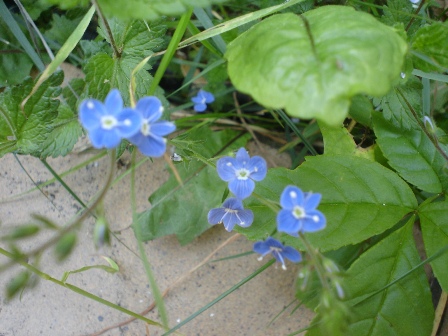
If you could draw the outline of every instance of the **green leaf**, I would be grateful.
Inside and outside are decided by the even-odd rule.
[[[68,232],[59,239],[55,246],[55,254],[58,261],[61,261],[68,257],[69,255],[72,251],[76,243],[77,237],[76,233],[74,232]]]
[[[428,257],[432,256],[442,248],[448,245],[448,200],[444,200],[446,201],[427,204],[423,205],[419,210],[419,214],[421,222],[421,226],[426,253]],[[448,271],[447,267],[448,261],[448,254],[445,253],[430,263],[436,276],[444,292],[448,292]]]
[[[337,127],[332,127],[320,124],[319,122],[319,126],[323,137],[324,145],[324,155],[353,155],[365,158],[370,160],[375,161],[374,157],[374,153],[372,149],[365,149],[357,145],[354,140],[352,136],[345,127],[341,126]]]
[[[65,43],[66,41],[77,27],[80,22],[82,18],[78,17],[74,19],[70,19],[65,16],[62,16],[57,14],[53,14],[51,24],[51,28],[47,30],[45,34],[48,38],[53,40],[57,42],[61,45]]]
[[[162,48],[167,27],[164,23],[164,20],[158,20],[155,22],[147,23],[141,20],[136,20],[125,22],[112,17],[108,22],[114,39],[115,44],[118,50],[123,51],[124,54],[143,58]],[[110,43],[109,37],[105,31],[105,27],[101,27],[97,32]]]
[[[404,28],[408,25],[413,16],[415,10],[413,7],[411,2],[407,0],[387,0],[387,6],[383,6],[383,11],[384,15],[381,17],[381,21],[386,24],[392,26],[401,26],[404,33]],[[406,30],[407,36],[413,36],[421,24],[422,20],[418,19],[414,19],[410,27]]]
[[[422,105],[422,85],[419,79],[415,76],[411,76],[408,81],[403,84],[393,88],[389,93],[380,99],[375,100],[375,104],[379,104],[382,108],[385,119],[389,121],[398,127],[408,130],[412,128],[418,128],[418,124],[410,108],[411,106],[417,117],[423,120]]]
[[[22,101],[27,97],[33,88],[34,84],[33,80],[29,78],[21,85],[8,88],[0,95],[0,157],[9,152],[16,151],[21,154],[26,154],[39,153],[42,147],[53,127],[53,122],[57,115],[57,110],[60,103],[56,98],[60,95],[61,90],[59,86],[62,83],[63,75],[62,71],[54,74],[40,86],[36,92],[28,99],[22,112],[21,105]]]
[[[436,22],[432,24],[421,28],[417,32],[412,42],[412,50],[422,53],[428,57],[436,64],[444,68],[448,68],[448,26],[446,23]],[[437,71],[439,68],[428,63],[417,57],[414,57],[414,64],[416,68],[425,71]]]
[[[375,162],[354,156],[342,155],[337,156],[324,155],[315,157],[308,157],[306,162],[293,171],[284,168],[270,169],[265,179],[257,184],[255,194],[277,203],[284,188],[288,185],[295,185],[299,187],[305,192],[316,192],[322,194],[322,200],[318,208],[327,217],[327,226],[324,230],[314,233],[307,234],[309,241],[316,247],[324,251],[336,249],[343,246],[357,243],[381,233],[395,225],[403,216],[417,208],[417,202],[413,193],[406,183],[394,173]],[[263,239],[272,234],[276,228],[276,212],[271,210],[271,217],[264,213],[259,214],[260,209],[266,212],[266,206],[253,198],[248,207],[254,212],[255,220],[250,228],[238,230],[250,239]],[[286,242],[300,249],[299,240],[291,236]],[[285,240],[290,236],[284,235]]]
[[[24,289],[26,286],[28,282],[30,277],[30,273],[26,271],[22,271],[7,284],[6,289],[6,295],[8,299],[10,299],[17,295],[19,291]]]
[[[1,238],[4,240],[16,240],[30,237],[35,235],[40,231],[40,227],[39,226],[30,224],[31,225],[23,225],[16,228],[9,234]]]
[[[291,116],[308,119],[315,118],[330,125],[339,125],[347,115],[350,104],[350,98],[359,93],[364,93],[374,96],[382,96],[390,90],[392,84],[399,76],[407,49],[407,44],[393,29],[380,23],[370,15],[345,6],[324,6],[299,16],[292,14],[275,15],[256,25],[229,44],[226,55],[230,79],[238,90],[250,94],[260,103],[271,108],[284,108]]]
[[[222,206],[221,198],[226,188],[226,183],[219,178],[215,168],[193,158],[192,156],[188,164],[178,164],[176,167],[185,185],[180,186],[174,176],[154,193],[150,197],[151,208],[140,214],[137,223],[141,240],[150,240],[174,233],[181,244],[185,245],[211,227],[207,220],[207,215],[210,209]],[[246,144],[247,136],[234,141],[238,133],[231,131],[212,132],[209,128],[202,127],[188,137],[188,141],[195,141],[199,139],[203,141],[198,147],[190,149],[190,153],[196,151],[206,159],[212,158],[223,149],[227,150],[236,149]],[[183,158],[183,153],[179,152]]]
[[[86,266],[76,270],[64,272],[63,276],[61,280],[62,282],[66,282],[70,274],[80,273],[89,270],[94,269],[98,269],[103,270],[109,273],[115,273],[119,271],[119,268],[115,261],[107,257],[103,256],[101,257],[107,261],[105,262],[108,262],[110,266],[100,265],[98,265]]]
[[[52,123],[53,130],[49,133],[47,138],[42,145],[42,149],[40,153],[40,158],[45,158],[49,156],[55,157],[68,155],[67,154],[72,150],[78,139],[82,134],[82,127],[81,127],[77,117],[71,109],[66,105],[60,105],[57,118]]]
[[[20,51],[19,43],[10,30],[2,18],[0,16],[0,35],[3,40],[0,40],[0,88],[2,87],[15,85],[22,82],[30,73],[33,63],[29,56],[25,53]]]
[[[438,193],[448,188],[448,176],[445,170],[446,162],[441,153],[439,153],[431,141],[423,131],[418,129],[405,130],[401,129],[386,121],[380,113],[374,113],[373,117],[375,133],[377,137],[377,143],[388,160],[389,165],[393,168],[407,181],[422,190],[433,193]]]
[[[414,267],[421,261],[413,240],[412,229],[414,218],[413,216],[404,227],[396,231],[361,255],[358,260],[354,262],[346,274],[346,280],[343,285],[347,292],[348,304],[353,305],[353,320],[347,334],[361,336],[365,335],[374,336],[393,335],[400,336],[405,335],[414,336],[430,335],[434,313],[429,285],[422,267],[388,288],[376,293]]]
[[[371,121],[373,108],[372,103],[366,96],[362,95],[355,95],[352,99],[349,112],[350,116],[358,122],[367,127],[371,127]]]

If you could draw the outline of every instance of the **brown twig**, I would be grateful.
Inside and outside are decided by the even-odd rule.
[[[236,239],[242,235],[238,233],[232,236],[225,241],[220,245],[198,264],[186,273],[180,277],[173,283],[167,288],[166,288],[162,294],[163,299],[169,292],[174,287],[194,272],[205,264],[220,250],[228,244],[236,240]],[[113,329],[123,327],[137,319],[133,317],[127,320],[111,326],[109,326],[93,334],[87,336],[97,336],[101,335],[106,332]],[[140,313],[142,316],[147,314],[156,307],[156,302],[152,302],[147,308]]]

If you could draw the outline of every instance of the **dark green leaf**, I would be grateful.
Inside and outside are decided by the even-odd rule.
[[[427,204],[423,206],[419,210],[419,214],[421,221],[421,227],[427,256],[429,257],[433,255],[442,248],[448,245],[448,200],[444,200],[446,201]],[[448,254],[445,253],[430,263],[434,272],[442,288],[445,292],[448,292]]]
[[[417,129],[405,130],[401,129],[386,121],[380,113],[374,113],[373,117],[375,133],[377,137],[377,142],[388,162],[402,177],[410,183],[425,191],[435,193],[440,192],[448,187],[448,176],[445,170],[446,162],[443,156],[437,150],[432,142],[422,130]]]
[[[26,103],[22,112],[21,104],[31,91],[34,85],[33,80],[27,79],[23,84],[6,89],[0,96],[0,156],[12,151],[16,151],[21,154],[39,153],[43,144],[54,127],[53,122],[57,115],[57,110],[60,102],[56,99],[60,94],[61,90],[59,86],[62,82],[63,76],[63,72],[57,72],[42,84]]]
[[[395,284],[372,296],[376,292],[399,278],[408,271],[421,262],[420,258],[414,243],[412,232],[414,217],[412,217],[407,224],[365,252],[350,268],[347,272],[344,287],[347,292],[348,304],[353,305],[353,320],[350,326],[349,335],[361,336],[365,335],[374,336],[393,335],[400,336],[405,335],[414,336],[430,335],[434,313],[429,286],[423,268],[418,269]]]
[[[180,186],[176,179],[172,176],[169,181],[150,196],[149,200],[152,205],[150,209],[140,214],[137,222],[138,228],[134,228],[135,232],[139,229],[141,240],[149,240],[171,234],[176,234],[177,238],[182,245],[189,243],[196,237],[211,227],[207,220],[207,215],[210,209],[222,206],[221,198],[227,186],[219,177],[214,168],[192,157],[188,164],[178,164],[176,167],[185,185]],[[236,141],[234,141],[238,133],[231,131],[212,132],[209,128],[201,127],[187,139],[192,142],[191,153],[198,153],[206,159],[212,158],[223,149],[227,151],[241,147],[246,143],[248,137],[242,137]],[[200,143],[196,148],[193,143],[198,139],[207,140]],[[135,233],[139,238],[139,232]]]
[[[251,95],[260,103],[271,108],[284,108],[291,116],[308,119],[315,118],[330,125],[339,125],[347,115],[350,104],[350,98],[359,93],[366,93],[373,96],[381,96],[387,93],[400,74],[407,48],[406,42],[391,28],[382,24],[370,15],[345,6],[324,6],[305,13],[301,16],[286,14],[275,15],[259,23],[230,43],[226,53],[229,75],[237,89]]]
[[[366,96],[362,95],[355,95],[352,99],[349,112],[350,116],[358,122],[365,126],[370,127],[371,125],[371,121],[373,108],[372,103]]]
[[[76,243],[77,237],[76,233],[72,232],[69,232],[62,236],[57,243],[55,247],[55,254],[58,261],[61,261],[68,257],[71,252],[73,249]]]
[[[73,32],[76,29],[82,18],[83,17],[79,17],[72,20],[65,16],[61,16],[57,14],[53,14],[52,18],[51,27],[50,29],[46,31],[45,35],[49,38],[55,41],[61,45],[66,42],[68,38]]]
[[[307,235],[312,245],[324,251],[335,249],[343,246],[360,242],[370,237],[381,233],[395,225],[402,217],[416,208],[417,204],[415,197],[408,185],[394,173],[375,162],[354,156],[341,155],[337,156],[324,156],[309,157],[306,162],[293,171],[282,168],[270,169],[265,179],[257,184],[255,193],[277,204],[284,188],[288,185],[296,185],[306,192],[316,192],[322,194],[322,200],[318,209],[324,213],[327,219],[327,226],[324,230]],[[250,239],[263,239],[272,234],[276,228],[276,212],[272,211],[270,217],[268,208],[259,201],[251,198],[248,208],[253,210],[256,219],[250,228],[238,230]],[[287,244],[301,248],[298,239],[291,237]]]
[[[387,0],[387,6],[383,6],[384,14],[381,19],[381,21],[388,25],[393,26],[401,26],[404,34],[404,30],[407,26],[411,20],[415,10],[412,5],[411,1],[405,0]],[[414,19],[410,27],[406,31],[409,36],[414,35],[417,30],[421,25],[422,20],[413,18]]]

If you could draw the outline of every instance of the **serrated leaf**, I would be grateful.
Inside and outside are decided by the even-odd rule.
[[[387,25],[394,26],[401,25],[404,33],[404,28],[408,25],[411,20],[415,10],[412,5],[411,1],[405,0],[387,0],[387,6],[383,6],[383,11],[384,15],[381,17],[381,21]],[[405,31],[409,36],[413,36],[421,24],[421,20],[416,20],[414,19],[410,27]]]
[[[324,6],[305,13],[302,17],[291,14],[275,15],[256,25],[229,44],[226,54],[229,76],[238,90],[250,94],[260,103],[271,108],[284,108],[291,116],[308,119],[315,118],[330,125],[339,125],[347,115],[350,104],[350,98],[359,93],[364,93],[374,96],[382,96],[390,90],[392,83],[399,76],[407,49],[407,44],[393,29],[380,23],[370,15],[344,6]]]
[[[270,169],[265,179],[257,184],[255,192],[259,195],[273,202],[278,202],[282,191],[288,185],[296,185],[306,192],[316,192],[322,194],[322,200],[318,208],[327,217],[327,226],[324,230],[307,235],[310,242],[316,247],[324,251],[336,249],[343,246],[360,242],[370,237],[381,233],[395,225],[402,217],[417,208],[417,201],[409,186],[394,173],[375,162],[354,156],[341,155],[337,156],[322,155],[315,157],[309,157],[306,162],[293,171],[284,168]],[[266,209],[260,202],[252,199],[247,207],[254,212],[255,220],[251,227],[239,231],[251,239],[263,239],[274,232],[276,225],[276,213],[271,210],[271,217],[267,218],[266,214],[258,215],[258,208]],[[292,238],[287,242],[300,249],[298,239]],[[267,223],[260,227],[259,220]]]
[[[57,42],[61,45],[65,42],[77,27],[83,17],[79,17],[74,19],[70,19],[65,16],[62,16],[57,14],[53,14],[51,24],[51,28],[46,31],[45,35],[49,38]]]
[[[349,328],[348,335],[364,336],[403,335],[414,336],[430,335],[434,313],[429,286],[423,268],[418,269],[388,288],[369,298],[368,297],[403,275],[421,262],[420,258],[414,243],[412,232],[414,217],[412,217],[406,225],[378,243],[358,258],[347,271],[344,286],[347,292],[348,304],[353,305],[353,320]]]
[[[410,108],[414,111],[418,118],[423,119],[422,104],[422,84],[415,76],[411,76],[408,81],[403,84],[393,88],[389,93],[380,99],[374,101],[382,107],[384,118],[398,127],[408,130],[412,128],[418,128],[418,124]]]
[[[155,51],[160,50],[164,42],[164,38],[167,28],[162,19],[148,24],[141,20],[136,20],[124,22],[116,18],[112,18],[108,21],[114,40],[115,44],[118,50],[123,52],[124,54],[143,58],[151,54]],[[110,43],[109,37],[103,26],[98,33]]]
[[[62,71],[54,74],[40,86],[36,92],[29,99],[26,103],[22,112],[21,105],[22,101],[28,96],[35,84],[31,78],[27,79],[23,84],[8,88],[0,95],[0,157],[9,152],[16,151],[21,154],[26,154],[39,153],[42,145],[45,141],[53,128],[53,122],[57,115],[57,110],[60,102],[57,98],[60,94],[61,90],[59,86],[62,83],[63,75]]]
[[[82,129],[77,117],[67,105],[60,105],[57,118],[52,123],[53,130],[49,133],[47,138],[42,145],[42,149],[40,153],[40,158],[45,158],[50,156],[54,158],[60,156],[65,156],[72,150],[78,139],[82,134]]]
[[[448,176],[445,170],[446,162],[443,156],[437,150],[431,141],[422,130],[417,129],[405,130],[399,128],[386,121],[380,113],[374,113],[373,118],[374,128],[378,144],[391,167],[395,169],[405,180],[422,190],[433,193],[438,193],[448,188]]]
[[[421,226],[426,253],[428,257],[432,256],[442,248],[448,245],[448,200],[444,200],[446,201],[427,204],[422,206],[419,212]],[[448,292],[448,271],[447,267],[448,261],[448,254],[444,253],[430,263],[436,276],[444,292]]]
[[[433,24],[420,28],[415,35],[412,42],[412,49],[421,53],[433,60],[435,64],[448,69],[448,26],[446,23],[436,22]],[[417,57],[414,57],[414,65],[415,67],[424,71],[438,71],[439,68],[428,63]]]
[[[214,168],[192,158],[188,164],[175,165],[185,185],[179,186],[177,180],[173,177],[148,198],[153,207],[139,215],[137,223],[141,240],[150,240],[174,233],[181,244],[185,245],[211,227],[207,220],[207,215],[210,209],[222,206],[221,198],[227,186],[219,177]],[[209,129],[204,127],[191,134],[190,140],[200,139],[204,140],[199,147],[193,148],[196,152],[200,147],[200,154],[206,159],[211,158],[224,149],[236,149],[246,144],[247,136],[234,141],[238,133],[230,131],[213,132]]]
[[[87,94],[91,97],[101,100],[103,100],[112,88],[120,89],[125,105],[130,105],[129,88],[129,83],[131,76],[132,70],[138,65],[141,60],[135,57],[125,56],[118,58],[114,58],[104,53],[100,53],[91,58],[84,68],[86,76],[85,80],[88,85]],[[146,96],[153,78],[147,71],[142,70],[135,75],[136,83],[136,99]],[[161,96],[161,90],[159,89],[156,95]]]
[[[67,104],[72,110],[73,111],[77,111],[78,103],[78,102],[82,96],[86,85],[85,80],[81,78],[74,78],[70,80],[69,85],[63,88],[62,92],[64,99]]]

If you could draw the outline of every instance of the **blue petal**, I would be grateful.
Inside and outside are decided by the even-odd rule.
[[[108,114],[116,116],[118,114],[122,111],[123,107],[123,102],[120,91],[118,89],[114,89],[109,92],[109,93],[106,98],[104,103],[105,107],[109,113]]]
[[[162,122],[158,122],[151,124],[150,129],[151,133],[158,136],[165,136],[175,131],[176,127],[174,123],[166,121],[160,121]]]
[[[251,226],[252,222],[253,224],[254,215],[252,211],[250,210],[240,210],[242,211],[238,211],[237,215],[239,216],[240,220],[237,224],[242,227],[245,228]]]
[[[240,224],[240,221],[238,217],[235,213],[232,213],[228,212],[226,216],[223,217],[222,221],[225,229],[229,232],[231,232],[236,224]]]
[[[223,208],[235,210],[244,210],[242,202],[239,199],[235,198],[228,198],[223,204]]]
[[[206,110],[207,106],[207,105],[200,102],[194,105],[194,110],[197,112],[204,112]]]
[[[245,169],[247,164],[248,166],[250,159],[250,157],[245,148],[241,147],[237,152],[236,157],[237,162],[240,163],[242,169],[242,167],[245,167]]]
[[[271,237],[268,237],[265,242],[268,246],[277,248],[282,249],[284,248],[283,244],[279,241]]]
[[[208,217],[208,222],[213,225],[221,223],[222,219],[226,213],[225,209],[223,208],[215,208],[210,210],[207,217]]]
[[[214,102],[215,98],[213,94],[209,92],[202,90],[200,90],[198,94],[199,95],[200,95],[204,98],[206,103],[210,103]]]
[[[166,143],[164,138],[156,136],[150,135],[145,137],[141,132],[136,135],[128,139],[132,143],[136,145],[142,154],[146,156],[153,157],[160,157],[165,153],[166,149]]]
[[[293,248],[289,246],[286,246],[283,250],[282,252],[283,256],[292,262],[296,263],[300,262],[302,258],[300,253],[296,250]]]
[[[250,196],[254,190],[255,186],[255,182],[253,180],[249,179],[243,180],[235,179],[229,182],[229,189],[237,198],[242,199],[246,198]]]
[[[102,148],[104,147],[109,149],[117,147],[121,140],[121,137],[116,133],[118,132],[114,129],[110,130],[104,130],[100,128],[97,129],[89,132],[89,137],[92,143],[93,147],[98,148]]]
[[[269,253],[270,253],[270,246],[264,242],[262,241],[257,241],[259,242],[254,243],[253,247],[253,251],[260,254],[264,256],[265,255]]]
[[[290,210],[287,210],[283,209],[281,210],[280,210],[277,216],[277,227],[278,231],[283,232],[285,232],[293,236],[298,236],[298,232],[301,230],[302,226],[301,221],[295,218],[292,214]]]
[[[147,120],[150,124],[158,120],[162,116],[163,108],[161,102],[157,97],[151,96],[149,97],[145,97],[139,100],[136,105],[136,109],[141,113],[143,118]]]
[[[302,220],[302,226],[301,231],[306,232],[315,232],[323,229],[326,225],[326,219],[324,215],[319,211],[315,210],[307,213],[307,217]],[[318,219],[319,220],[315,221],[311,218],[317,215]]]
[[[223,157],[217,161],[217,171],[220,178],[224,181],[228,182],[234,179],[236,179],[235,168],[236,161],[234,158],[228,157]]]
[[[283,191],[281,195],[280,202],[282,208],[291,210],[295,207],[294,206],[298,205],[302,206],[303,204],[304,199],[304,195],[302,191],[297,187],[296,186],[288,185]]]
[[[251,158],[247,167],[247,169],[251,172],[250,177],[251,178],[256,181],[260,181],[264,179],[266,175],[267,171],[267,166],[266,162],[262,157],[258,156],[255,156]]]
[[[199,94],[196,96],[191,98],[192,102],[196,103],[197,104],[202,104],[206,105],[203,102],[203,96],[202,98]]]
[[[134,136],[135,134],[139,132],[142,124],[142,118],[141,114],[134,110],[135,109],[125,108],[117,117],[118,121],[121,124],[117,126],[117,130],[122,137],[127,138]],[[128,125],[124,124],[127,120],[130,124]]]
[[[304,208],[306,212],[313,210],[318,206],[320,202],[322,197],[321,194],[315,193],[305,193],[304,204]]]
[[[91,130],[101,127],[101,117],[108,114],[104,106],[100,101],[93,99],[89,99],[83,101],[80,106],[79,111],[79,118],[81,123],[84,128],[90,131]]]

